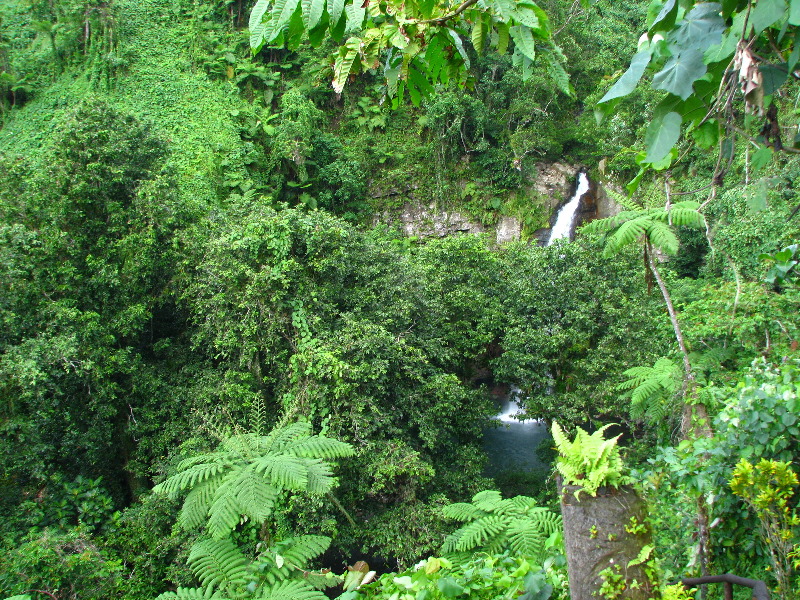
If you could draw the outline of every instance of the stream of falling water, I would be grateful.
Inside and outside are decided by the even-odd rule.
[[[583,171],[578,174],[578,184],[574,194],[570,200],[560,209],[555,223],[552,229],[547,245],[551,245],[555,240],[563,238],[570,239],[575,218],[582,197],[589,189],[589,179]]]

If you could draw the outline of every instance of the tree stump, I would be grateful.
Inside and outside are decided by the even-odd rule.
[[[626,486],[619,488],[601,487],[594,498],[582,490],[576,500],[575,492],[583,488],[570,485],[562,486],[559,477],[559,486],[571,600],[625,599],[638,600],[651,600],[659,598],[653,558],[652,534],[645,520],[647,511],[644,503],[633,488]]]

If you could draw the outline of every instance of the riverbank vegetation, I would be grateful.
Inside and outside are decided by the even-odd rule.
[[[251,54],[249,0],[7,0],[0,5],[0,513],[0,597],[26,598],[488,598],[570,598],[555,478],[551,473],[488,470],[482,432],[495,425],[497,394],[517,388],[524,413],[574,432],[611,426],[623,449],[624,475],[646,502],[653,545],[642,561],[662,585],[690,575],[728,573],[765,580],[776,597],[791,600],[799,587],[800,353],[799,223],[796,3],[758,0],[747,97],[734,85],[711,100],[730,103],[730,124],[694,116],[727,75],[693,42],[704,31],[735,47],[729,21],[742,26],[749,2],[726,2],[699,18],[679,2],[539,3],[497,22],[486,17],[466,44],[465,29],[432,44],[440,65],[403,47],[413,74],[403,78],[384,54],[375,70],[366,51],[344,72],[350,45],[337,46],[338,23],[354,34],[358,15],[333,3],[295,2],[285,31]],[[575,240],[542,247],[536,239],[563,198],[543,194],[541,176],[554,163],[586,168],[619,209],[578,231]],[[498,245],[493,234],[416,237],[392,226],[392,216],[415,205],[428,215],[457,212],[490,231],[505,218],[520,223],[518,240]],[[645,69],[668,69],[671,51],[652,36],[678,36],[677,53],[706,55],[709,75],[699,74],[693,90],[637,84]],[[624,597],[625,578],[609,571],[602,595]],[[784,72],[758,53],[764,39]],[[526,44],[528,34],[544,51],[538,59]],[[392,23],[376,14],[365,31]],[[552,439],[538,453],[553,463]],[[664,598],[682,598],[683,591],[663,587]],[[636,52],[648,22],[654,29]]]

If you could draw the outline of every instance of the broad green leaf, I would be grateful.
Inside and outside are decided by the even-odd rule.
[[[550,32],[549,19],[544,11],[540,7],[533,3],[527,3],[520,2],[516,6],[513,16],[516,21],[521,24],[530,27],[536,35],[542,38],[549,38]]]
[[[494,6],[496,14],[499,15],[501,21],[507,22],[511,19],[516,7],[515,0],[492,0],[492,5]]]
[[[328,0],[328,12],[330,16],[331,21],[331,25],[334,26],[338,23],[343,13],[344,9],[344,0]]]
[[[459,54],[463,60],[465,68],[468,69],[470,68],[470,61],[468,56],[463,46],[462,40],[456,31],[448,28],[448,32],[454,43]]]
[[[719,127],[715,119],[704,123],[692,131],[691,134],[697,145],[701,149],[706,150],[711,148],[718,143],[719,135]]]
[[[653,77],[653,88],[667,91],[686,100],[692,93],[692,83],[706,73],[706,66],[703,60],[703,53],[696,49],[688,49],[669,59],[662,70]]]
[[[263,44],[266,25],[264,22],[264,17],[269,8],[270,0],[258,0],[251,12],[248,26],[250,31],[250,44],[251,48],[258,48]]]
[[[437,580],[437,586],[445,598],[454,598],[464,593],[465,589],[452,577],[445,577]]]
[[[767,190],[766,179],[762,178],[747,188],[743,194],[747,204],[748,208],[752,213],[756,213],[765,210],[767,206]]]
[[[325,8],[326,0],[301,0],[303,21],[306,29],[311,30],[318,24],[324,12]]]
[[[428,64],[428,70],[433,81],[437,80],[444,64],[443,41],[441,36],[437,35],[431,39],[425,50],[424,58]]]
[[[800,0],[790,0],[789,12],[788,21],[791,25],[800,25]]]
[[[361,39],[351,36],[340,50],[336,58],[334,65],[334,77],[332,85],[335,93],[341,93],[346,82],[349,76],[361,45]]]
[[[521,25],[517,25],[510,28],[510,34],[514,42],[517,49],[531,60],[535,60],[536,54],[535,41],[531,31],[528,27]]]
[[[570,83],[568,74],[561,63],[557,59],[553,52],[545,52],[544,56],[548,72],[560,90],[565,94],[573,98],[575,93]],[[532,60],[531,62],[531,69],[532,67]]]
[[[477,54],[481,55],[483,52],[486,28],[482,19],[474,23],[471,33],[471,42]]]
[[[786,80],[788,76],[788,71],[785,65],[773,65],[768,64],[758,66],[762,76],[764,95],[772,95]]]
[[[660,119],[656,119],[648,126],[645,136],[645,143],[647,151],[645,162],[650,163],[655,163],[666,157],[678,141],[680,134],[681,116],[675,112],[670,112]]]
[[[616,83],[608,90],[598,103],[603,103],[613,99],[628,95],[633,91],[639,82],[650,61],[651,56],[648,51],[637,52],[632,59],[629,67]]]
[[[699,3],[680,21],[674,33],[670,34],[670,39],[683,51],[690,48],[696,49],[703,52],[711,46],[720,43],[726,24],[720,15],[721,5],[717,3]]]
[[[675,18],[678,8],[675,0],[667,0],[664,4],[659,12],[650,25],[649,29],[652,31],[656,30],[654,26],[659,25],[658,30],[671,28]]]
[[[345,31],[348,32],[358,31],[361,29],[366,13],[366,9],[359,1],[351,4],[347,4],[344,8],[347,19]]]
[[[751,165],[753,172],[758,172],[771,162],[773,155],[773,149],[769,147],[761,147],[751,156]]]
[[[775,23],[786,14],[787,6],[785,0],[758,0],[750,15],[750,22],[757,34]]]
[[[497,52],[502,55],[506,53],[508,46],[510,38],[510,28],[508,24],[500,23],[496,23],[497,39]]]
[[[268,43],[275,40],[281,32],[284,27],[288,25],[296,9],[299,4],[299,0],[276,0],[271,10],[272,18],[268,26],[268,31],[266,35]]]
[[[800,59],[800,28],[795,32],[795,36],[793,42],[793,49],[791,53],[787,62],[787,69],[789,72],[793,72],[797,64]]]

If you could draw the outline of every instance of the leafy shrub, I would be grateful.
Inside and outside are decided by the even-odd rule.
[[[28,535],[21,544],[0,553],[0,596],[21,594],[34,590],[42,590],[62,600],[106,600],[110,598],[119,597],[123,581],[123,571],[121,562],[99,546],[90,536],[86,529],[78,528],[61,533],[50,529]]]

